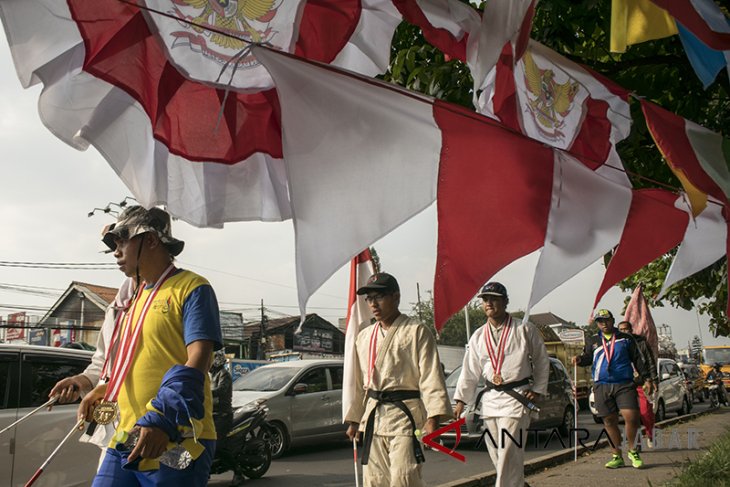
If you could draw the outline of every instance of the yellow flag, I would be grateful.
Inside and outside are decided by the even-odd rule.
[[[610,52],[625,52],[627,46],[651,40],[667,37],[678,33],[676,23],[667,11],[655,5],[649,0],[612,0]]]

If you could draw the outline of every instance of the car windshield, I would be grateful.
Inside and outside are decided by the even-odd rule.
[[[242,376],[233,383],[233,391],[275,391],[281,389],[302,369],[294,367],[272,367],[262,366]]]

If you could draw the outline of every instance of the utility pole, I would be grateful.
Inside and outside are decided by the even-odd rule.
[[[261,317],[260,332],[261,336],[257,355],[259,360],[265,360],[265,351],[266,339],[265,335],[267,318],[265,311],[263,299],[261,301]]]

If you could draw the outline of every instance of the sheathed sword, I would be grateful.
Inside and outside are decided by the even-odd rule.
[[[59,396],[54,396],[45,403],[35,409],[31,411],[8,426],[0,430],[0,434],[1,434],[10,429],[29,418],[37,412],[43,409],[52,405],[59,400]]]
[[[56,455],[61,448],[75,432],[79,431],[83,428],[84,420],[82,417],[73,427],[61,441],[45,461],[28,481],[25,485],[25,487],[30,487],[40,476],[44,470],[50,463]]]

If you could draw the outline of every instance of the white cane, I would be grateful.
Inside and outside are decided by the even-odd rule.
[[[574,362],[573,386],[574,390],[574,462],[577,462],[578,450],[578,437],[578,411],[577,388],[577,362]]]
[[[358,473],[357,456],[357,440],[356,436],[352,438],[353,448],[353,453],[354,467],[356,487],[359,487],[359,477]]]
[[[43,404],[35,409],[31,411],[27,414],[1,430],[0,429],[0,434],[1,434],[15,426],[20,423],[29,418],[34,414],[42,409],[52,405],[58,400],[59,396],[54,396]]]
[[[82,428],[85,420],[81,418],[57,446],[45,461],[28,481],[25,485],[25,487],[30,487],[39,477],[47,466],[48,466],[60,449],[71,436]]]

